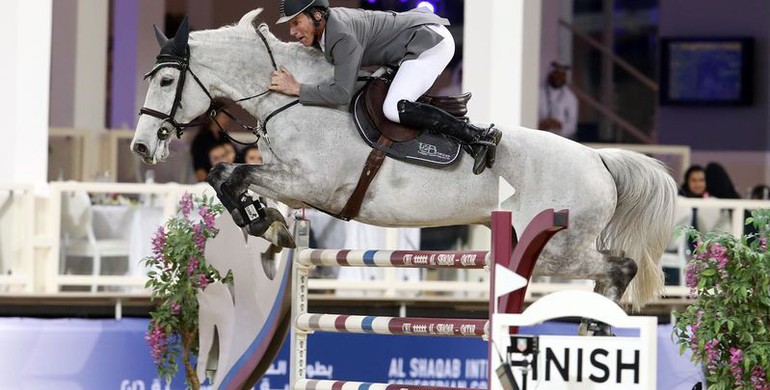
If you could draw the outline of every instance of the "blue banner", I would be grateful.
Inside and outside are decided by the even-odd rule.
[[[147,319],[98,320],[62,319],[52,320],[0,318],[0,389],[139,390],[185,389],[184,380],[180,372],[169,387],[163,386],[157,376],[144,338],[147,325]],[[444,337],[394,336],[325,333],[318,332],[309,336],[308,378],[479,388],[487,388],[487,345],[482,340]],[[671,326],[659,326],[658,368],[658,388],[690,390],[701,377],[699,368],[678,354],[678,347],[670,340]],[[267,374],[256,385],[256,390],[288,389],[289,350],[288,339]],[[576,334],[576,325],[553,323],[531,328],[523,328],[521,333],[538,334]]]

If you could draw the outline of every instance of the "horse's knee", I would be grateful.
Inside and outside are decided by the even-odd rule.
[[[233,164],[220,163],[213,167],[210,171],[206,179],[209,184],[218,192],[221,184],[227,180],[230,176],[233,170]]]

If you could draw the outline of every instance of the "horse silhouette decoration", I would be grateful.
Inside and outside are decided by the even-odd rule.
[[[514,228],[520,232],[542,208],[570,209],[570,228],[555,236],[545,247],[537,263],[535,274],[596,281],[596,291],[618,302],[625,292],[636,309],[652,299],[664,284],[659,259],[671,237],[676,185],[660,162],[638,153],[614,149],[596,150],[544,131],[518,127],[504,128],[495,166],[480,175],[470,175],[472,160],[464,155],[457,164],[437,170],[387,158],[368,190],[356,220],[370,224],[392,227],[420,227],[466,224],[490,225],[490,212],[498,208],[497,191],[498,176],[515,186],[516,194],[501,205],[514,213]],[[263,123],[265,135],[259,139],[264,165],[220,164],[212,170],[208,180],[220,198],[238,196],[248,189],[294,208],[311,207],[335,213],[342,209],[355,187],[370,149],[359,136],[347,107],[336,108],[290,105],[295,99],[286,95],[265,92],[275,65],[287,67],[300,83],[332,79],[333,68],[319,50],[277,40],[266,25],[253,23],[262,9],[248,12],[236,25],[189,33],[185,23],[171,41],[159,34],[162,51],[148,76],[149,88],[131,147],[149,165],[161,162],[168,156],[170,136],[207,111],[213,98],[237,99],[258,95],[238,103]],[[243,222],[239,213],[228,207],[236,223]]]

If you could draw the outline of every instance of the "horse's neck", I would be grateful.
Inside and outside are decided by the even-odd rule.
[[[197,56],[200,67],[209,69],[209,77],[212,95],[237,100],[259,94],[267,89],[273,69],[269,55],[263,43],[259,39],[250,41],[197,42]],[[276,63],[289,69],[298,81],[318,80],[319,74],[330,76],[330,64],[326,63],[322,56],[292,44],[272,40],[270,44]],[[296,99],[297,98],[275,93],[269,93],[264,96],[247,100],[240,103],[243,108],[262,121],[274,111]]]

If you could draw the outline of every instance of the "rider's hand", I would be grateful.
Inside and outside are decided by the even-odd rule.
[[[288,95],[299,96],[300,90],[300,84],[296,81],[291,73],[285,68],[282,65],[279,70],[273,72],[270,85],[268,87],[269,90],[283,93]]]

